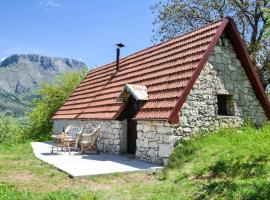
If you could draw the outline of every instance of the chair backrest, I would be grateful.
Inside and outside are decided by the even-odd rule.
[[[94,133],[93,134],[95,138],[95,140],[97,140],[100,132],[101,126],[98,126]]]
[[[75,125],[68,125],[65,131],[66,134],[70,137],[75,138],[82,133],[83,129],[83,128],[81,125],[80,127]]]
[[[99,134],[101,127],[102,126],[98,126],[95,131],[94,133]]]
[[[92,137],[92,140],[96,139],[95,140],[98,138],[100,132],[101,126],[100,126],[98,127],[97,127],[93,133],[92,133],[88,135]]]
[[[82,134],[81,136],[81,140],[86,141],[88,141],[92,143],[96,143],[97,142],[101,127],[100,125],[99,127],[97,127],[93,133],[89,134]]]

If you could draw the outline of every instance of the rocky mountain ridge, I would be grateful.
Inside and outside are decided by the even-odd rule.
[[[14,54],[4,59],[0,64],[0,113],[17,116],[22,115],[25,111],[29,109],[26,105],[34,98],[35,94],[35,90],[37,89],[40,82],[50,82],[58,75],[65,72],[74,71],[79,70],[86,66],[84,63],[73,59],[65,58],[61,58],[51,57],[33,54]]]

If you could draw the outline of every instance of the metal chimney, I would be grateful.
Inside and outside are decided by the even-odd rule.
[[[120,48],[125,47],[122,43],[116,44],[117,48],[116,49],[116,71],[118,71],[120,66],[119,67],[120,53]]]

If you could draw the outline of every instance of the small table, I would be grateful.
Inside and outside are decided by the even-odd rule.
[[[54,146],[55,147],[58,149],[56,151],[58,152],[59,143],[60,145],[62,141],[62,135],[60,134],[58,135],[53,135],[51,136],[52,140],[52,148],[51,153],[53,153]]]
[[[58,135],[54,134],[50,137],[52,137],[52,148],[51,153],[53,153],[53,150],[55,146],[57,149],[56,151],[58,152],[58,147],[64,148],[66,150],[67,147],[69,150],[69,154],[70,152],[70,142],[75,142],[75,138],[73,138],[67,135],[59,134]]]

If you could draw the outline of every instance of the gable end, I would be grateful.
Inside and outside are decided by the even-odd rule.
[[[232,44],[251,83],[253,89],[264,110],[266,115],[269,120],[270,116],[270,104],[266,95],[261,81],[257,73],[249,55],[246,47],[239,33],[233,20],[229,18],[225,18],[222,22],[215,35],[209,45],[205,53],[199,63],[190,80],[176,104],[169,117],[168,121],[173,124],[179,124],[179,112],[182,106],[186,100],[194,84],[201,72],[209,57],[221,36],[224,31],[232,43]]]

